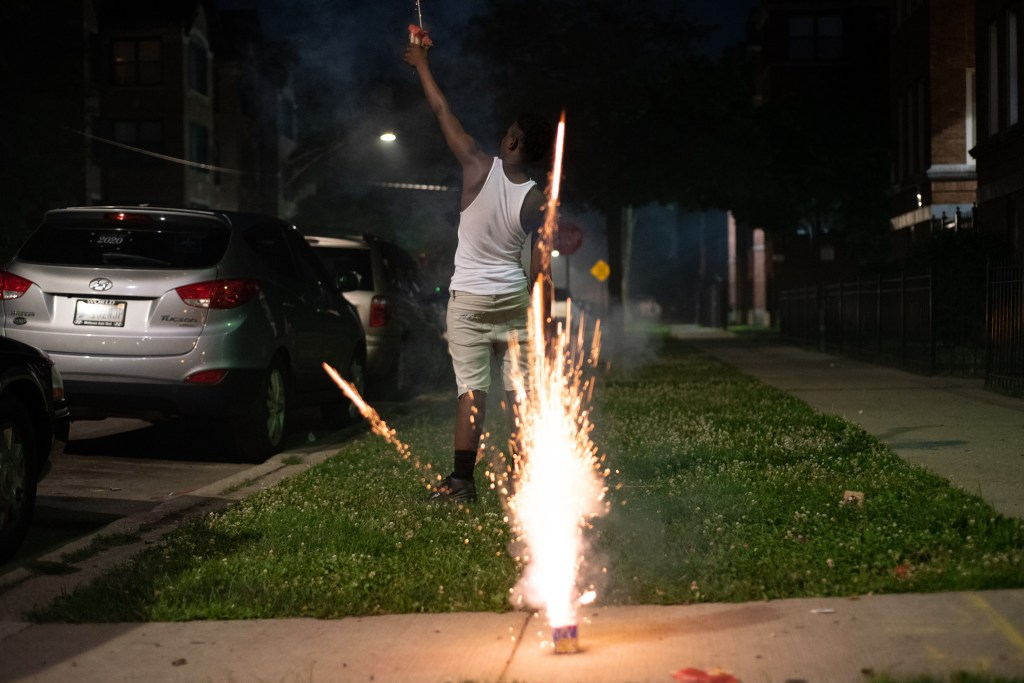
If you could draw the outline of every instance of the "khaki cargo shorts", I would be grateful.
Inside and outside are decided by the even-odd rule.
[[[529,293],[524,289],[520,292],[492,295],[479,295],[456,291],[451,291],[447,311],[447,335],[459,396],[471,390],[488,392],[491,381],[491,363],[493,358],[501,362],[503,384],[506,391],[515,390],[512,380],[512,365],[509,343],[514,341],[520,344],[519,367],[523,377],[527,375],[528,363],[526,356],[527,314],[530,303]]]

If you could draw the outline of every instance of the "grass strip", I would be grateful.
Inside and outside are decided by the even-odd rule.
[[[615,363],[599,377],[593,405],[594,441],[615,473],[609,477],[611,512],[594,525],[588,566],[603,604],[670,604],[889,593],[1024,587],[1024,522],[998,515],[981,499],[951,486],[945,479],[907,464],[853,423],[817,413],[798,400],[741,373],[681,342],[661,338],[654,352],[630,363]],[[377,437],[365,433],[342,445],[335,457],[224,510],[188,521],[137,557],[28,616],[35,621],[87,622],[349,616],[409,612],[500,611],[509,609],[508,593],[519,574],[499,496],[481,486],[481,501],[465,508],[432,505],[425,500],[425,471],[418,470]],[[428,395],[383,415],[419,460],[445,473],[449,467],[453,402]],[[503,417],[493,404],[487,418],[492,459],[503,440]],[[862,492],[863,504],[844,504],[844,491]]]

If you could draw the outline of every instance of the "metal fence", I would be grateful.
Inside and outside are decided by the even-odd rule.
[[[987,387],[1012,394],[1024,395],[1024,267],[1020,262],[1012,261],[1007,263],[989,266],[985,323],[987,341],[985,359],[985,382]]]
[[[932,273],[866,277],[824,285],[796,288],[780,292],[780,336],[788,341],[810,345],[821,351],[851,356],[924,374],[982,375],[986,369],[984,269],[979,273],[962,272],[938,276]]]

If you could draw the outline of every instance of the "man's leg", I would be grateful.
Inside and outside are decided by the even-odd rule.
[[[430,499],[434,501],[464,502],[476,500],[474,470],[481,439],[486,409],[487,392],[471,390],[459,396],[457,401],[454,432],[453,471],[431,492]]]
[[[487,393],[490,381],[490,350],[485,338],[490,325],[483,320],[484,314],[472,309],[461,308],[456,304],[460,299],[456,292],[452,292],[447,314],[447,324],[449,348],[458,390],[454,430],[454,463],[453,472],[441,482],[431,495],[431,500],[460,502],[466,500],[475,500],[476,496],[473,474],[484,423]]]
[[[482,391],[470,391],[460,396],[457,403],[454,436],[454,470],[452,476],[462,480],[473,480],[473,474],[481,439],[486,412],[487,393]]]

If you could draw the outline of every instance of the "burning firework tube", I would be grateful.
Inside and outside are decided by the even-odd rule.
[[[578,631],[578,626],[575,624],[571,624],[552,628],[552,638],[555,654],[571,654],[579,652]]]

